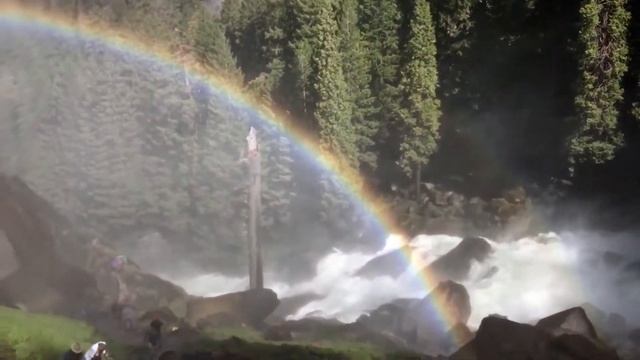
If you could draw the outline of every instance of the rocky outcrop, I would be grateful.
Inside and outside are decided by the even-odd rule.
[[[397,277],[403,273],[406,270],[407,266],[406,254],[411,253],[411,249],[408,245],[400,248],[374,258],[370,260],[355,273],[356,276],[371,278],[379,276],[388,276]]]
[[[321,298],[323,296],[313,293],[304,293],[280,299],[279,305],[277,307],[265,320],[265,322],[270,323],[276,323],[283,322],[288,315],[293,315],[301,308],[307,304],[313,301]]]
[[[423,271],[429,272],[430,276],[437,278],[440,281],[450,280],[457,281],[462,281],[466,279],[469,273],[473,261],[481,262],[489,256],[492,251],[491,245],[486,239],[479,237],[466,237],[456,247],[430,264]]]
[[[466,325],[471,313],[471,308],[469,294],[463,285],[450,281],[440,283],[428,296],[411,306],[404,314],[401,326],[401,332],[405,338],[414,344],[416,348],[429,353],[438,353],[446,351],[449,346],[447,334],[452,329],[443,327],[440,317],[444,315],[449,323]]]
[[[541,320],[538,326],[518,323],[499,317],[488,317],[483,319],[474,339],[451,356],[450,360],[519,360],[523,359],[540,360],[554,359],[573,360],[617,360],[618,356],[615,351],[605,346],[597,339],[589,338],[595,335],[593,328],[587,325],[591,323],[581,310],[570,309]]]
[[[52,225],[61,219],[49,205],[18,179],[0,175],[0,226],[13,250],[19,265],[17,269],[0,281],[0,291],[13,301],[32,311],[74,314],[79,309],[85,309],[93,303],[97,294],[96,282],[91,275],[79,268],[66,263],[58,254]]]
[[[403,223],[414,233],[437,234],[448,234],[462,236],[470,234],[480,234],[492,238],[507,231],[515,237],[522,237],[528,232],[531,221],[531,203],[526,192],[521,186],[504,192],[498,197],[490,199],[482,199],[478,197],[467,198],[463,195],[434,184],[424,183],[421,193],[420,198],[412,197],[408,194],[400,194],[394,205],[394,213],[404,215]]]
[[[598,336],[593,325],[582,308],[576,307],[555,314],[537,321],[536,327],[545,330],[553,336],[556,337],[563,335],[580,335],[592,340],[596,341]]]
[[[201,320],[210,321],[213,317],[222,318],[233,318],[240,322],[250,325],[260,325],[268,315],[272,313],[279,303],[276,293],[269,289],[253,289],[248,291],[225,294],[215,297],[194,297],[189,300],[187,304],[186,320],[195,327]]]
[[[466,326],[471,313],[471,309],[469,295],[464,286],[451,281],[441,282],[441,283],[423,299],[399,299],[393,302],[385,304],[358,319],[357,323],[371,330],[379,333],[390,334],[404,341],[410,348],[431,354],[446,353],[455,350],[459,343],[451,343],[452,336],[456,334],[458,340],[462,339],[466,340],[473,335]],[[448,321],[455,325],[450,328],[443,328],[441,317],[444,312]]]

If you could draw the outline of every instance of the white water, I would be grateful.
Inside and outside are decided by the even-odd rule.
[[[640,321],[636,309],[640,308],[640,287],[637,282],[623,287],[614,284],[618,271],[587,262],[585,249],[577,246],[581,242],[564,240],[572,235],[560,236],[550,233],[506,243],[491,242],[494,250],[488,259],[480,263],[473,263],[468,279],[462,282],[470,293],[472,313],[469,325],[476,327],[483,317],[492,314],[500,314],[518,322],[530,322],[570,307],[590,302],[606,310],[620,312],[633,322]],[[275,290],[281,298],[304,293],[313,292],[323,295],[322,299],[310,303],[303,307],[293,318],[299,318],[311,313],[348,322],[353,321],[360,315],[394,299],[406,297],[418,298],[425,296],[434,284],[427,286],[419,281],[412,272],[420,263],[429,263],[455,247],[463,239],[447,235],[431,236],[420,235],[411,241],[416,250],[411,262],[417,265],[407,267],[406,272],[397,279],[385,276],[370,279],[353,276],[356,271],[368,261],[377,256],[400,247],[402,242],[392,235],[383,250],[376,253],[344,253],[336,249],[318,262],[315,278],[302,283],[290,284],[269,280],[274,278],[273,274],[266,274],[267,286]],[[186,279],[173,279],[195,295],[211,296],[231,291],[243,290],[248,282],[246,278],[229,278],[214,274]],[[492,267],[497,267],[499,271],[489,278],[484,277]]]

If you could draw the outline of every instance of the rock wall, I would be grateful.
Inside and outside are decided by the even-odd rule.
[[[50,311],[66,313],[90,303],[90,296],[97,294],[94,278],[79,268],[63,261],[56,250],[50,222],[57,218],[45,202],[34,193],[19,179],[0,175],[0,226],[13,250],[19,267],[0,281],[0,291],[14,302],[34,311]],[[51,217],[44,216],[47,212],[52,213]]]

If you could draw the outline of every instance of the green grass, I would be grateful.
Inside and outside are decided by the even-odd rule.
[[[3,343],[16,350],[16,360],[58,360],[63,352],[67,350],[72,342],[77,341],[86,348],[97,340],[103,339],[108,342],[110,351],[116,360],[127,360],[133,358],[135,351],[120,346],[100,336],[94,328],[82,322],[52,315],[32,314],[18,310],[0,307],[0,353]],[[248,328],[219,328],[187,347],[196,351],[210,350],[226,352],[251,358],[287,360],[285,359],[324,359],[347,360],[365,360],[401,358],[391,356],[370,345],[336,339],[310,342],[306,341],[276,343],[265,341],[258,331]],[[417,359],[417,357],[402,357],[402,359]]]
[[[82,322],[58,316],[28,313],[21,311],[0,306],[0,341],[15,350],[17,360],[58,360],[69,347],[72,342],[79,342],[86,350],[93,342],[104,339],[96,333],[94,328]],[[125,359],[117,355],[124,353],[123,349],[114,344],[109,344],[110,351],[119,359]]]

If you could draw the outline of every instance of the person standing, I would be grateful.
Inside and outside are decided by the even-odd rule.
[[[155,359],[155,358],[160,352],[162,348],[162,330],[163,322],[157,319],[154,319],[145,333],[145,343],[151,351],[151,359]]]

